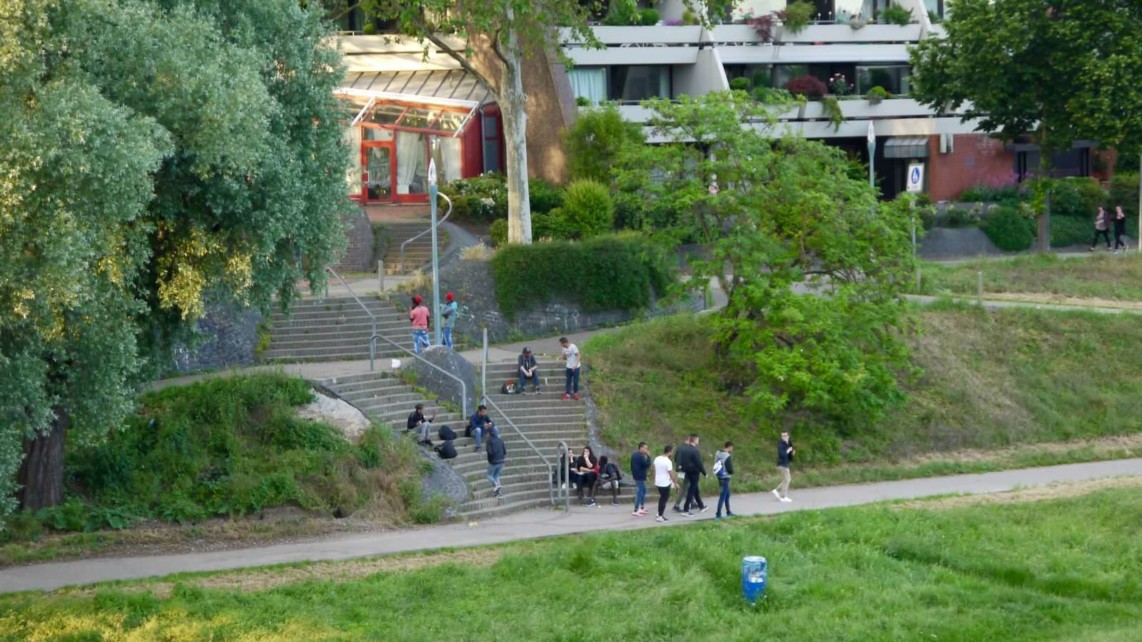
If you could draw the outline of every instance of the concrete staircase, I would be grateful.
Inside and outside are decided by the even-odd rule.
[[[383,257],[385,272],[390,275],[411,273],[415,270],[425,268],[431,261],[431,232],[410,243],[405,249],[403,269],[401,265],[401,244],[416,235],[429,229],[429,220],[410,222],[384,222],[386,244],[385,253]],[[448,246],[447,232],[442,226],[438,231],[438,249],[442,253]]]
[[[563,441],[574,451],[586,443],[587,433],[584,402],[562,400],[563,384],[563,364],[559,362],[539,362],[542,395],[529,393],[521,395],[502,395],[497,391],[505,380],[517,378],[516,363],[510,363],[488,365],[487,383],[491,400],[548,459],[551,463],[557,465],[557,446]],[[503,496],[499,499],[493,497],[491,485],[484,477],[486,470],[486,458],[481,452],[478,462],[456,458],[454,466],[468,479],[473,491],[473,498],[458,509],[469,521],[529,508],[549,505],[551,481],[549,470],[541,459],[493,407],[488,410],[499,429],[508,451],[507,464],[501,477]]]
[[[276,309],[271,316],[272,325],[270,345],[260,358],[265,361],[328,361],[368,359],[372,321],[360,304],[351,297],[332,297],[325,299],[307,299],[294,302],[289,318]],[[406,313],[372,295],[363,295],[360,300],[377,319],[377,333],[408,349],[412,349],[410,323]],[[377,358],[404,357],[404,353],[383,341],[377,341]]]
[[[408,418],[417,403],[423,403],[425,416],[436,415],[435,426],[449,425],[462,434],[465,421],[457,411],[451,411],[441,406],[397,377],[387,372],[376,372],[325,379],[319,382],[345,399],[361,410],[375,422],[390,425],[403,433]]]

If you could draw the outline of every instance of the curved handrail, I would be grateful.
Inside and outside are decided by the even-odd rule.
[[[415,240],[432,231],[432,227],[430,224],[429,228],[411,237],[402,243],[400,249],[400,271],[404,273],[405,267],[404,261],[405,253],[405,246]],[[452,200],[446,195],[438,192],[438,196],[443,197],[448,204],[448,211],[437,222],[437,228],[441,224],[445,222],[452,212],[453,208]]]
[[[377,339],[382,340],[457,382],[460,386],[461,390],[461,400],[462,412],[464,419],[469,418],[467,402],[466,385],[463,380],[437,365],[430,362],[414,352],[390,339],[375,333],[370,338],[370,350],[371,354],[375,354]]]
[[[377,318],[359,298],[352,289],[336,271],[330,266],[326,266],[325,271],[334,276],[350,294],[353,299],[357,302],[370,318],[372,323],[371,334],[377,335]],[[373,362],[375,358],[375,346],[370,341],[370,371],[373,371]]]
[[[543,462],[547,469],[547,479],[550,480],[555,471],[553,466],[545,455],[541,451],[514,423],[498,406],[487,394],[482,394],[482,402],[497,412],[502,419],[522,438],[525,443]]]
[[[560,470],[557,474],[555,483],[551,485],[550,498],[552,505],[558,505],[560,497],[562,497],[564,505],[565,512],[569,512],[570,482],[568,471]],[[570,449],[564,441],[560,441],[557,447],[556,461],[559,466],[565,457],[570,466]]]

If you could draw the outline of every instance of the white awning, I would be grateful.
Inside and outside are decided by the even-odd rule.
[[[884,147],[884,158],[891,158],[910,159],[915,158],[926,158],[929,156],[928,147],[928,138],[924,137],[892,137],[886,143]]]
[[[459,136],[477,109],[490,99],[490,92],[472,75],[462,70],[432,70],[365,73],[350,73],[334,92],[335,96],[349,102],[353,113],[352,124],[370,123],[382,126],[432,131],[445,136]]]

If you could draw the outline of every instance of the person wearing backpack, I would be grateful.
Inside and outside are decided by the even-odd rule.
[[[618,503],[617,498],[620,487],[619,483],[622,478],[621,470],[617,464],[609,460],[608,456],[600,456],[599,463],[600,474],[597,487],[605,490],[608,489],[612,491],[612,505],[617,507]]]
[[[493,495],[498,498],[502,496],[502,489],[500,481],[500,477],[506,461],[506,447],[497,430],[493,425],[489,430],[486,447],[488,466],[486,478],[493,484]]]
[[[725,517],[734,517],[730,507],[730,483],[733,473],[732,453],[735,446],[731,440],[724,443],[723,449],[716,452],[713,468],[713,472],[720,485],[720,493],[716,509],[715,519],[721,519],[723,515],[723,505],[725,508]]]

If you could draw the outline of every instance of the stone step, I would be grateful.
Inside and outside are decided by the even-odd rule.
[[[334,323],[371,323],[374,317],[380,323],[391,323],[399,321],[408,322],[408,312],[387,307],[383,309],[371,309],[367,311],[359,308],[336,310],[300,310],[294,311],[290,314],[271,314],[271,320],[274,326],[289,327],[303,327],[317,322]]]
[[[343,377],[323,379],[318,382],[345,395],[368,391],[373,391],[381,393],[388,391],[401,391],[408,390],[411,386],[400,379],[392,376],[380,377],[373,376],[369,378]]]
[[[353,335],[349,336],[333,334],[327,335],[315,335],[311,337],[279,340],[275,337],[271,341],[269,350],[287,350],[297,348],[325,348],[335,350],[344,348],[361,349],[368,353],[370,335]],[[400,344],[405,337],[401,334],[384,334],[385,338]],[[377,344],[377,351],[385,349],[396,350],[392,345],[378,339]],[[406,337],[411,348],[412,343],[411,334]]]
[[[359,350],[346,350],[330,351],[326,349],[314,349],[266,350],[259,359],[264,362],[285,362],[346,361],[365,360],[369,359],[369,352],[367,346]],[[389,350],[379,349],[376,355],[377,359],[399,357],[405,355],[401,351],[394,349]]]
[[[276,336],[283,336],[289,334],[308,334],[325,331],[371,333],[373,326],[373,321],[366,316],[351,318],[318,318],[307,320],[289,320],[275,321],[271,328],[271,332]],[[410,330],[410,323],[406,316],[393,318],[378,318],[376,325],[379,331],[390,329]]]
[[[551,505],[550,495],[543,491],[535,491],[515,492],[505,489],[504,497],[496,499],[490,499],[472,500],[458,507],[457,511],[465,521],[474,522],[512,513]]]
[[[386,302],[373,295],[363,295],[356,299],[352,297],[341,297],[309,298],[297,299],[291,302],[290,310],[298,312],[314,312],[319,311],[324,312],[361,310],[362,304],[371,310],[383,310],[392,308]],[[281,314],[279,305],[273,308],[274,314]]]

